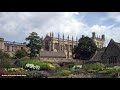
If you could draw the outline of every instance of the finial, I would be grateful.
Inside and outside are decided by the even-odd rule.
[[[60,36],[58,32],[58,38]]]
[[[50,38],[51,36],[51,31],[50,33]]]
[[[52,38],[53,36],[53,31],[52,33]]]
[[[68,34],[68,38],[69,40],[69,36]]]

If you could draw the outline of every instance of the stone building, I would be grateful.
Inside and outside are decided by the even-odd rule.
[[[120,63],[120,43],[116,42],[112,39],[111,39],[107,47],[105,48],[106,47],[97,50],[96,52],[90,61],[97,61],[98,63],[98,61],[102,63],[115,65]]]
[[[42,58],[47,58],[45,57],[50,58],[72,58],[72,52],[74,47],[78,45],[78,41],[77,37],[75,41],[72,35],[72,37],[69,37],[69,34],[66,40],[64,37],[64,33],[62,37],[62,39],[58,33],[58,36],[56,37],[55,38],[53,33],[48,34],[50,35],[47,34],[43,40],[44,40],[43,43],[43,47],[40,53]],[[13,56],[16,51],[23,48],[27,51],[29,51],[29,50],[26,46],[26,44],[14,42],[6,41],[4,41],[4,38],[0,38],[0,49],[5,52],[9,54],[11,55],[9,56]],[[94,31],[92,34],[92,37],[91,37],[94,41],[96,44],[98,48],[100,48],[104,47],[105,36],[103,34],[101,39],[99,36],[99,38],[97,37],[96,36]]]
[[[26,50],[27,50],[27,48],[25,44],[16,42],[4,41],[4,38],[0,38],[0,48],[3,52],[7,53],[12,57],[15,53],[16,51],[22,49],[22,48]]]
[[[105,35],[100,36],[102,37],[98,36],[100,37],[96,36],[95,32],[92,33],[92,38],[97,46],[99,48],[103,48],[104,46],[105,39]]]
[[[112,39],[111,39],[107,47],[101,57],[101,59],[103,63],[112,64],[119,64],[120,62],[120,43],[116,42]]]
[[[66,40],[64,37],[64,33],[61,39],[59,34],[58,33],[58,37],[54,37],[54,34],[50,32],[50,35],[47,34],[45,38],[44,37],[44,42],[43,47],[44,45],[43,50],[44,51],[50,51],[55,52],[59,53],[57,52],[61,53],[61,56],[63,56],[62,53],[64,53],[67,59],[68,58],[72,57],[72,51],[75,46],[77,46],[78,42],[77,37],[75,42],[74,38],[73,40],[73,36],[72,35],[72,40],[70,40],[69,35]]]

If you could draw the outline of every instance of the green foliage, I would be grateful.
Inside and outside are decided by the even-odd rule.
[[[7,66],[10,65],[10,59],[11,59],[9,55],[10,54],[4,53],[4,52],[0,50],[0,67],[2,68]]]
[[[10,72],[17,71],[25,70],[22,68],[5,68],[5,70],[9,72],[10,70]]]
[[[34,60],[30,59],[28,60],[20,60],[20,63],[23,68],[25,68],[25,65],[29,63],[30,64],[39,65],[41,70],[45,70],[54,69],[55,67],[52,63],[40,61],[41,60]]]
[[[15,57],[20,59],[21,58],[25,57],[26,55],[27,57],[27,51],[26,53],[25,49],[20,49],[22,50],[17,50],[15,54]]]
[[[40,56],[40,49],[41,49],[43,45],[43,41],[42,38],[40,38],[36,32],[34,32],[30,33],[30,34],[26,39],[26,41],[29,41],[27,45],[28,48],[29,46],[30,50],[30,55],[29,53],[30,57],[30,58],[35,57],[36,57],[36,54],[39,54]]]
[[[89,72],[95,72],[105,70],[106,66],[104,64],[100,63],[96,63],[94,64],[89,64],[83,65],[83,68],[87,70]]]
[[[27,56],[23,57],[19,60],[27,60],[31,59]]]
[[[71,72],[70,70],[59,70],[55,73],[54,74],[54,75],[59,76],[67,76],[72,73]]]
[[[72,68],[75,64],[68,64],[68,68]]]
[[[74,48],[73,54],[75,54],[75,57],[79,59],[85,60],[89,60],[95,52],[97,48],[96,44],[94,42],[91,38],[87,37],[83,37],[79,39],[79,41],[78,46]]]

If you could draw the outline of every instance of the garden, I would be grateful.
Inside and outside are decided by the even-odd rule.
[[[15,63],[5,65],[4,67],[0,69],[0,73],[1,77],[6,77],[3,75],[13,75],[13,77],[17,77],[17,79],[19,75],[23,75],[20,77],[18,78],[113,78],[116,74],[120,72],[120,67],[119,65],[117,66],[108,65],[100,63],[88,64],[83,64],[83,65],[76,63],[64,63],[64,65],[61,61],[61,63],[57,63],[51,62],[40,60],[35,59],[31,59],[25,58],[27,59],[21,59],[17,62],[20,63],[16,65]],[[10,78],[12,78],[11,76]],[[17,76],[14,76],[15,75]]]

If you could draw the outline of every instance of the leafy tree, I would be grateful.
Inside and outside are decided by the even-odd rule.
[[[75,58],[85,60],[89,60],[95,52],[97,48],[97,47],[93,40],[90,38],[86,36],[87,37],[83,37],[79,39],[79,41],[78,46],[74,48],[73,53],[74,55],[75,53]]]
[[[1,50],[0,51],[0,68],[3,67],[1,68],[8,66],[6,65],[10,64],[10,58],[9,54],[5,53]]]
[[[39,59],[40,57],[40,51],[43,45],[43,39],[39,37],[37,33],[35,32],[34,32],[30,33],[30,34],[26,39],[26,41],[29,41],[27,45],[28,48],[29,46],[30,50],[30,55],[29,53],[30,57],[30,58],[35,57],[36,57],[37,54],[39,54]]]
[[[17,50],[15,54],[15,57],[20,59],[21,58],[25,57],[26,55],[27,57],[27,53],[25,49],[20,49],[22,50]]]

